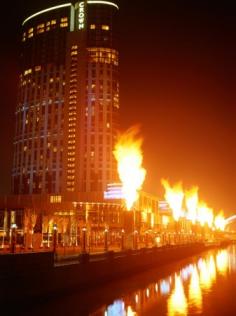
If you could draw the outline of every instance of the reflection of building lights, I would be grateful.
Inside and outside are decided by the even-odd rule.
[[[201,257],[198,261],[197,265],[199,270],[201,270],[202,264],[203,264],[203,260]]]
[[[115,300],[112,305],[109,305],[106,312],[105,312],[106,314],[104,315],[108,316],[125,315],[126,315],[125,306],[124,302],[122,301],[124,300]]]
[[[158,284],[156,282],[155,287],[155,291],[158,292]]]
[[[181,279],[183,280],[187,280],[191,274],[193,270],[193,266],[191,264],[181,270],[180,275],[181,275]]]
[[[135,296],[135,301],[137,305],[139,301],[139,297],[137,293]]]
[[[150,291],[148,287],[146,290],[146,295],[148,299],[150,295]]]
[[[160,291],[162,295],[165,295],[169,293],[170,291],[170,285],[168,281],[164,280],[160,282]]]

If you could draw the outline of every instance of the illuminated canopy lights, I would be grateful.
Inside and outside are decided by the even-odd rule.
[[[69,3],[66,3],[64,4],[52,7],[49,8],[38,12],[30,16],[23,21],[22,25],[23,25],[28,21],[37,16],[48,12],[51,11],[66,7],[69,7],[73,4]],[[114,3],[109,1],[95,0],[88,0],[87,3],[90,4],[103,4],[113,6],[119,10],[119,9],[118,5]]]
[[[49,8],[38,12],[30,16],[23,21],[22,25],[23,25],[28,21],[33,18],[44,13],[55,10],[62,8],[71,6],[71,3],[66,3],[64,4],[52,7]]]
[[[104,4],[108,5],[113,6],[119,10],[119,9],[118,5],[112,2],[108,1],[93,0],[88,0],[87,3],[90,4]]]

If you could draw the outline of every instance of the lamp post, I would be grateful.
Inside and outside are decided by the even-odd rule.
[[[133,249],[136,250],[137,250],[137,243],[138,231],[136,230],[134,230],[133,237]]]
[[[149,239],[148,232],[147,230],[145,233],[145,247],[148,248],[148,243]]]
[[[81,248],[82,253],[86,253],[86,236],[87,230],[84,226],[84,228],[82,228],[82,250]]]
[[[104,232],[104,251],[107,252],[108,250],[108,229],[106,228]]]
[[[124,237],[125,232],[124,229],[122,229],[121,234],[121,248],[122,252],[124,249],[124,239],[125,235]]]
[[[15,253],[16,241],[16,232],[17,226],[14,222],[11,226],[11,249],[10,247],[11,253]]]
[[[53,249],[54,255],[56,253],[57,241],[57,224],[53,224]]]

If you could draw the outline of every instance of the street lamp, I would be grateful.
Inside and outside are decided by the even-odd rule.
[[[14,222],[11,226],[11,252],[14,253],[15,253],[16,241],[16,232],[17,226]]]
[[[138,231],[136,230],[134,230],[133,239],[133,249],[136,250],[137,248],[137,243]]]
[[[86,253],[86,233],[87,229],[85,228],[86,227],[82,228],[82,253]]]
[[[53,226],[53,252],[56,253],[57,241],[57,224],[54,223]]]
[[[108,230],[107,227],[104,231],[104,249],[106,253],[108,250]]]
[[[125,235],[124,237],[125,232],[124,229],[122,229],[121,234],[121,248],[122,252],[124,249],[124,239]]]

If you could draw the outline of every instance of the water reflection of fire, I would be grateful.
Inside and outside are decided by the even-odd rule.
[[[188,307],[187,301],[184,290],[183,284],[181,279],[180,276],[176,276],[175,279],[175,286],[171,295],[168,300],[167,304],[168,308],[168,316],[179,315],[187,315],[187,305]]]
[[[176,273],[149,285],[145,288],[139,290],[124,299],[116,300],[113,304],[109,306],[103,316],[130,316],[139,315],[153,307],[158,302],[162,299],[167,300],[167,316],[182,315],[187,315],[193,308],[195,313],[202,313],[203,309],[203,297],[204,293],[209,292],[217,277],[217,273],[223,276],[225,276],[229,268],[230,262],[230,257],[227,250],[220,250],[215,254],[211,254],[204,258],[200,258],[197,263],[191,263],[182,268]],[[116,310],[116,314],[112,313]]]

